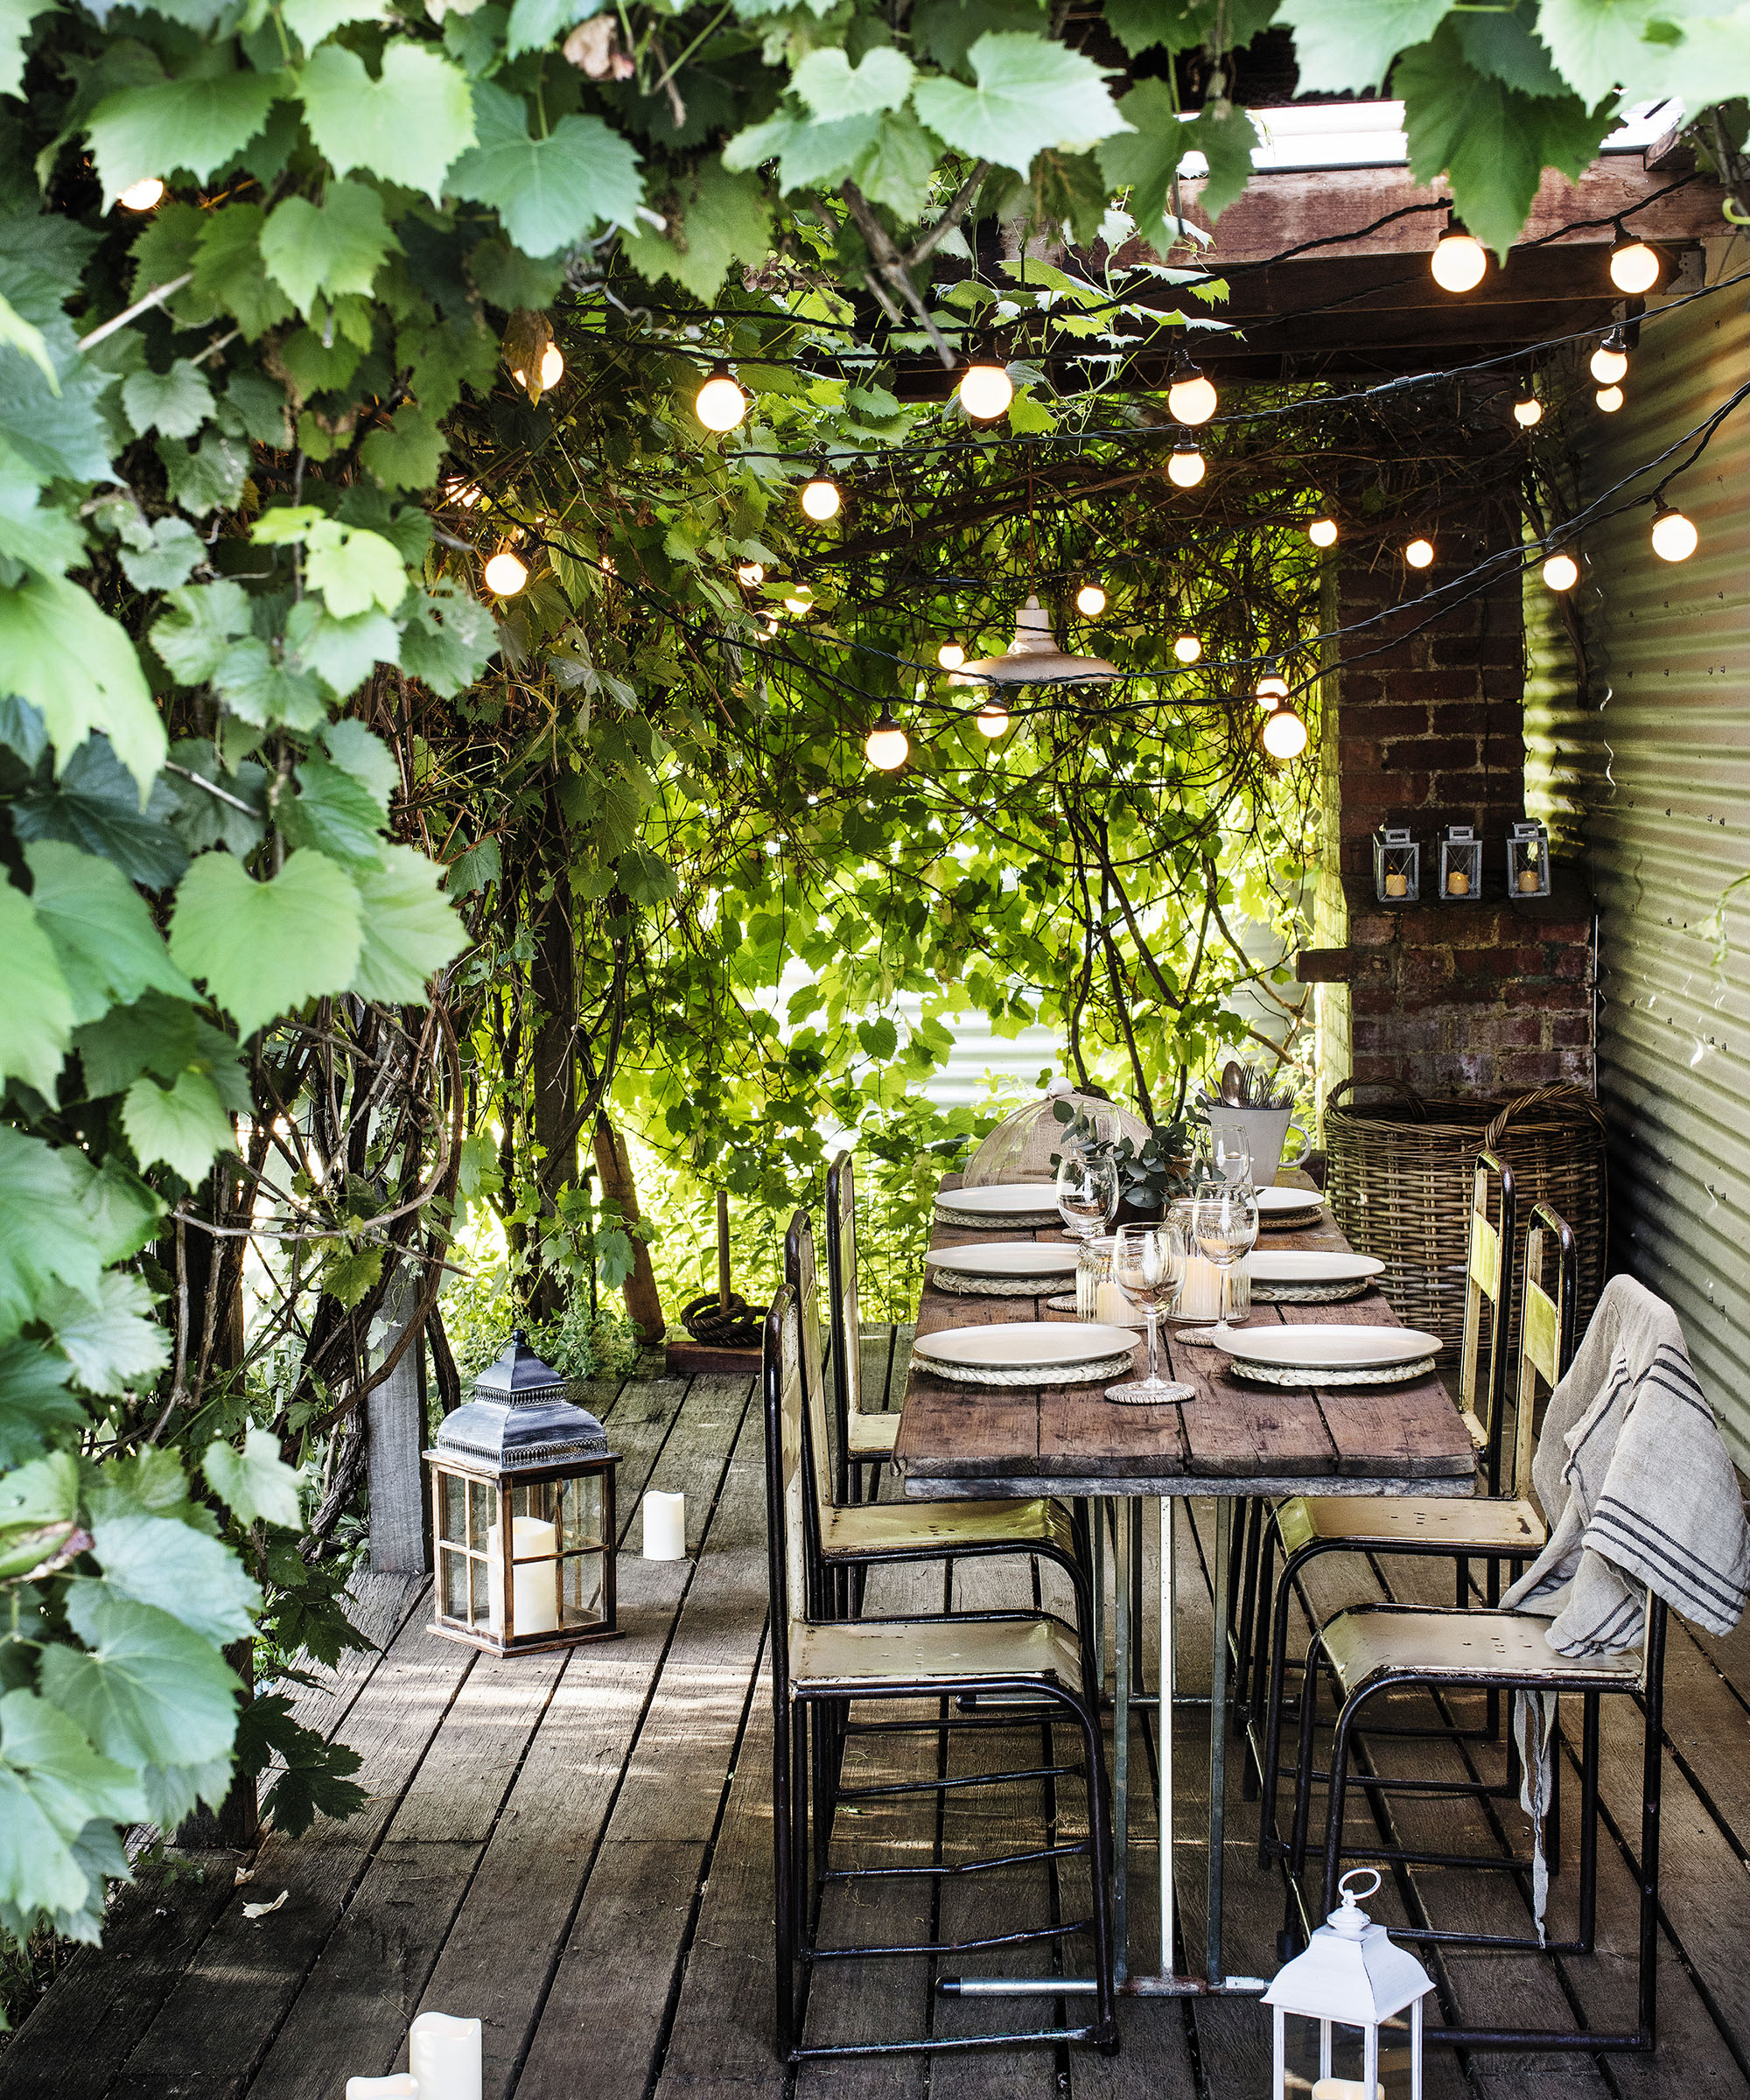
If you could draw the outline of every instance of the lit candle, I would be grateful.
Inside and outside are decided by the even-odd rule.
[[[397,2074],[383,2077],[350,2076],[346,2086],[345,2100],[419,2100],[420,2088],[416,2080],[410,2074]]]
[[[1215,1264],[1200,1256],[1191,1256],[1186,1262],[1183,1285],[1177,1309],[1180,1319],[1218,1320],[1222,1309],[1221,1273]]]
[[[1518,873],[1518,886],[1521,893],[1536,893],[1539,891],[1540,879],[1538,871],[1534,867],[1522,867]]]
[[[420,2100],[482,2100],[482,2022],[429,2011],[415,2018],[409,2034],[410,2063]]]
[[[1403,898],[1407,894],[1407,877],[1403,872],[1394,871],[1387,873],[1385,884],[1386,892],[1389,897]]]
[[[1097,1322],[1113,1325],[1124,1325],[1134,1317],[1133,1308],[1119,1285],[1108,1278],[1101,1281],[1097,1286],[1094,1318]]]
[[[674,1561],[686,1558],[684,1493],[649,1490],[643,1498],[643,1558],[652,1560]]]
[[[1447,890],[1449,894],[1461,897],[1468,894],[1470,887],[1467,872],[1461,869],[1455,869],[1450,872],[1447,880]]]
[[[513,1526],[514,1636],[559,1630],[555,1563],[558,1543],[554,1523],[528,1516],[516,1516]],[[499,1525],[488,1528],[487,1550],[489,1563],[489,1627],[494,1633],[504,1633],[504,1600]]]

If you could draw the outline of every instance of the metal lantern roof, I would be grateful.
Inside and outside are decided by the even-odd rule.
[[[1013,684],[1074,683],[1111,681],[1125,675],[1104,659],[1066,653],[1058,648],[1048,613],[1041,608],[1035,594],[1018,614],[1015,637],[1004,656],[967,662],[955,675],[956,683],[983,681]]]
[[[593,1414],[566,1399],[564,1380],[536,1354],[519,1328],[501,1356],[475,1380],[472,1399],[444,1418],[431,1456],[489,1464],[505,1473],[609,1456],[603,1426]]]
[[[1377,2026],[1418,2000],[1433,1986],[1430,1977],[1412,1956],[1392,1942],[1383,1927],[1372,1922],[1345,1886],[1342,1906],[1312,1933],[1306,1951],[1280,1969],[1264,1994],[1264,2002],[1294,2014],[1354,2026]]]

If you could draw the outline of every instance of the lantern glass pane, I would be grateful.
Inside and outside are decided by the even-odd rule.
[[[490,1572],[488,1564],[484,1556],[479,1558],[470,1558],[468,1564],[470,1584],[470,1609],[467,1615],[470,1625],[486,1625],[491,1619],[490,1599]]]
[[[468,1524],[468,1545],[472,1551],[483,1554],[488,1550],[488,1530],[497,1523],[497,1489],[488,1483],[470,1480],[467,1484],[469,1506]]]
[[[465,1543],[466,1536],[466,1481],[452,1474],[439,1472],[439,1536],[442,1540]]]
[[[441,1610],[444,1617],[466,1622],[469,1616],[469,1561],[466,1554],[440,1542],[438,1550],[441,1586]]]
[[[564,1491],[558,1518],[562,1550],[597,1550],[602,1545],[603,1501],[601,1475],[593,1474],[572,1478],[560,1484]]]
[[[561,1560],[561,1622],[567,1627],[594,1624],[604,1617],[603,1579],[603,1557],[598,1553],[584,1552],[568,1556]]]
[[[1367,2100],[1364,2075],[1365,2029],[1340,2022],[1326,2023],[1290,2012],[1284,2017],[1284,2100]],[[1407,2012],[1382,2025],[1378,2036],[1378,2073],[1374,2100],[1410,2100],[1412,2090],[1410,2034]]]

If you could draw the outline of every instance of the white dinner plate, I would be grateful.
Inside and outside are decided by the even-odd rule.
[[[998,1278],[1060,1278],[1075,1273],[1078,1250],[1072,1244],[1013,1241],[967,1245],[930,1250],[924,1255],[925,1263],[933,1268]]]
[[[1133,1349],[1136,1337],[1130,1330],[1098,1323],[1059,1321],[1055,1322],[1010,1322],[945,1329],[915,1340],[914,1355],[940,1364],[990,1368],[1046,1368],[1080,1364]]]
[[[1289,1250],[1256,1249],[1247,1257],[1247,1266],[1254,1282],[1310,1284],[1362,1281],[1382,1273],[1384,1264],[1379,1258],[1347,1252]]]
[[[1261,1216],[1270,1216],[1317,1210],[1323,1208],[1323,1199],[1317,1191],[1272,1186],[1256,1189],[1255,1193]]]
[[[1281,1368],[1338,1369],[1378,1369],[1405,1364],[1432,1355],[1441,1348],[1439,1338],[1425,1332],[1397,1326],[1307,1324],[1241,1329],[1227,1336],[1211,1334],[1214,1344],[1236,1360]]]
[[[1057,1215],[1054,1186],[1047,1182],[1025,1183],[939,1191],[937,1200],[940,1208],[998,1222],[1038,1213]]]

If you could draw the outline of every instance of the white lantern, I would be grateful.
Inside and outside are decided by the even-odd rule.
[[[1370,1896],[1382,1880],[1375,1869],[1357,1869],[1342,1877],[1342,1906],[1312,1933],[1306,1950],[1277,1973],[1264,1998],[1273,2009],[1273,2100],[1311,2095],[1311,2100],[1422,2100],[1422,1998],[1433,1985],[1424,1968],[1360,1908],[1348,1885],[1366,1874],[1371,1877]]]

